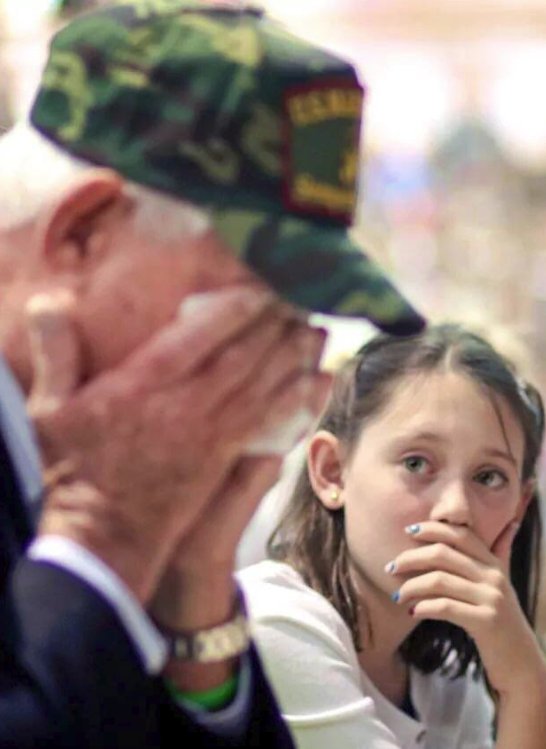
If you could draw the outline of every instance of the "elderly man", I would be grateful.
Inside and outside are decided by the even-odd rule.
[[[363,316],[397,335],[417,331],[424,322],[347,237],[354,208],[362,91],[351,65],[294,37],[254,9],[207,6],[175,0],[128,0],[73,21],[55,37],[29,123],[20,125],[0,141],[0,344],[7,366],[0,381],[2,478],[0,548],[4,557],[1,606],[0,743],[4,747],[111,747],[116,746],[289,747],[290,741],[249,640],[243,606],[232,579],[236,544],[257,502],[277,477],[282,453],[320,408],[329,380],[317,370],[325,334],[308,326],[302,309]],[[31,518],[40,484],[30,428],[23,418],[19,388],[29,396],[45,468],[46,501],[36,538],[18,562],[32,535]]]

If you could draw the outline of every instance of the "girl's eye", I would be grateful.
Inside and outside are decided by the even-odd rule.
[[[487,469],[479,472],[476,477],[476,480],[483,485],[489,488],[498,489],[504,486],[508,483],[508,478],[501,471],[494,469]]]
[[[403,463],[405,467],[409,472],[417,474],[425,474],[429,467],[428,461],[424,457],[416,455],[412,455],[407,457],[403,459]]]

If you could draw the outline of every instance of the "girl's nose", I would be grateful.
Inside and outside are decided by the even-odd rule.
[[[430,517],[433,520],[448,523],[455,525],[471,526],[471,519],[470,503],[467,491],[463,482],[458,481],[454,481],[447,484],[443,488],[432,509]]]

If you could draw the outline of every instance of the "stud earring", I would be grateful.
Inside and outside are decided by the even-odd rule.
[[[331,494],[330,499],[332,503],[337,504],[339,503],[340,499],[340,493],[338,488],[336,488],[331,491]]]

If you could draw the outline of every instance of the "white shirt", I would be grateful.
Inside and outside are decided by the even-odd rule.
[[[424,675],[410,668],[410,694],[420,720],[413,719],[386,699],[377,689],[360,667],[349,629],[333,606],[322,596],[307,586],[296,571],[287,565],[271,561],[265,561],[237,573],[248,603],[254,635],[269,678],[275,689],[284,715],[294,734],[299,749],[491,749],[492,706],[482,682],[475,682],[470,675],[453,681],[439,674]]]
[[[34,433],[26,414],[24,397],[0,355],[0,427],[6,445],[18,476],[21,488],[25,495],[32,516],[34,516],[33,507],[39,503],[42,492],[42,482],[41,469],[34,437]]]

